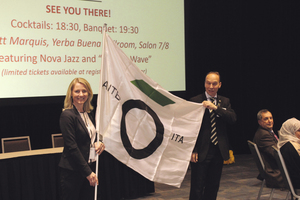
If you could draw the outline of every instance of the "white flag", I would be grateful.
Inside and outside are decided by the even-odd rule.
[[[205,108],[200,104],[186,101],[169,93],[143,73],[125,54],[104,31],[103,42],[102,65],[99,92],[97,101],[96,122],[97,129],[103,136],[103,140],[107,151],[124,164],[136,171],[151,181],[157,182],[179,187],[185,176],[201,124]]]

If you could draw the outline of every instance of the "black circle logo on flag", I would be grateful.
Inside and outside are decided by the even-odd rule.
[[[133,99],[127,101],[122,105],[122,109],[121,130],[121,139],[124,146],[126,150],[130,156],[136,159],[142,159],[147,157],[154,153],[156,150],[161,144],[163,140],[164,131],[164,127],[162,123],[156,113],[146,104],[143,101],[139,100],[131,100]],[[141,149],[135,149],[132,145],[129,139],[127,132],[125,120],[126,115],[132,108],[135,108],[146,111],[153,119],[156,127],[156,133],[155,137],[145,148]]]

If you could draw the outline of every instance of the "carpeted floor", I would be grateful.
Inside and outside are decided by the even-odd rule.
[[[253,200],[257,199],[258,192],[261,186],[261,181],[257,179],[258,171],[254,162],[252,158],[251,154],[247,155],[235,155],[235,163],[230,165],[224,165],[221,181],[220,187],[217,200]],[[185,178],[180,188],[176,188],[171,186],[155,183],[155,193],[150,194],[147,196],[135,199],[136,200],[161,200],[165,199],[174,200],[187,200],[189,196],[190,182],[190,170],[188,170]],[[285,199],[287,195],[287,190],[282,191],[278,189],[276,189],[273,195],[273,200]],[[269,199],[269,195],[271,190],[272,189],[264,187],[261,199]]]

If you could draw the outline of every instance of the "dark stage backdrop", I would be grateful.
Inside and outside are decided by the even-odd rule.
[[[263,108],[267,108],[273,113],[275,130],[280,129],[282,123],[287,119],[293,117],[300,119],[299,113],[300,107],[298,102],[300,62],[299,57],[300,52],[299,43],[300,30],[299,26],[300,18],[299,12],[300,6],[298,1],[224,1],[186,1],[186,44],[187,98],[205,90],[203,84],[205,73],[211,70],[216,70],[221,73],[223,85],[219,93],[230,98],[233,107],[237,114],[238,120],[236,124],[230,128],[230,142],[235,153],[248,153],[247,139],[252,140],[257,127],[256,113]]]
[[[223,85],[219,93],[230,98],[232,105],[238,116],[237,124],[229,127],[230,141],[235,154],[249,153],[246,141],[252,139],[257,127],[256,115],[257,111],[263,108],[267,108],[273,113],[275,122],[275,130],[280,129],[281,124],[287,119],[293,117],[300,118],[299,113],[300,107],[298,103],[300,51],[299,47],[300,25],[299,11],[300,7],[299,3],[295,1],[288,2],[284,1],[242,1],[238,0],[230,1],[217,0],[213,1],[199,1],[185,0],[186,72],[186,91],[173,93],[183,98],[187,99],[204,91],[204,78],[207,71],[215,70],[221,73]],[[10,104],[1,105],[0,136],[5,137],[25,135],[30,135],[33,149],[44,148],[51,148],[50,134],[60,132],[58,122],[63,104],[63,97],[51,98],[38,98],[17,100],[17,106],[14,99]]]

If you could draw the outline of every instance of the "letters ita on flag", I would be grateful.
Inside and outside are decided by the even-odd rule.
[[[205,108],[200,104],[187,101],[173,95],[164,89],[142,72],[114,42],[104,31],[103,38],[102,65],[96,115],[96,123],[97,131],[103,135],[103,140],[107,151],[124,164],[136,171],[151,181],[157,182],[179,187],[185,176],[201,124]]]

